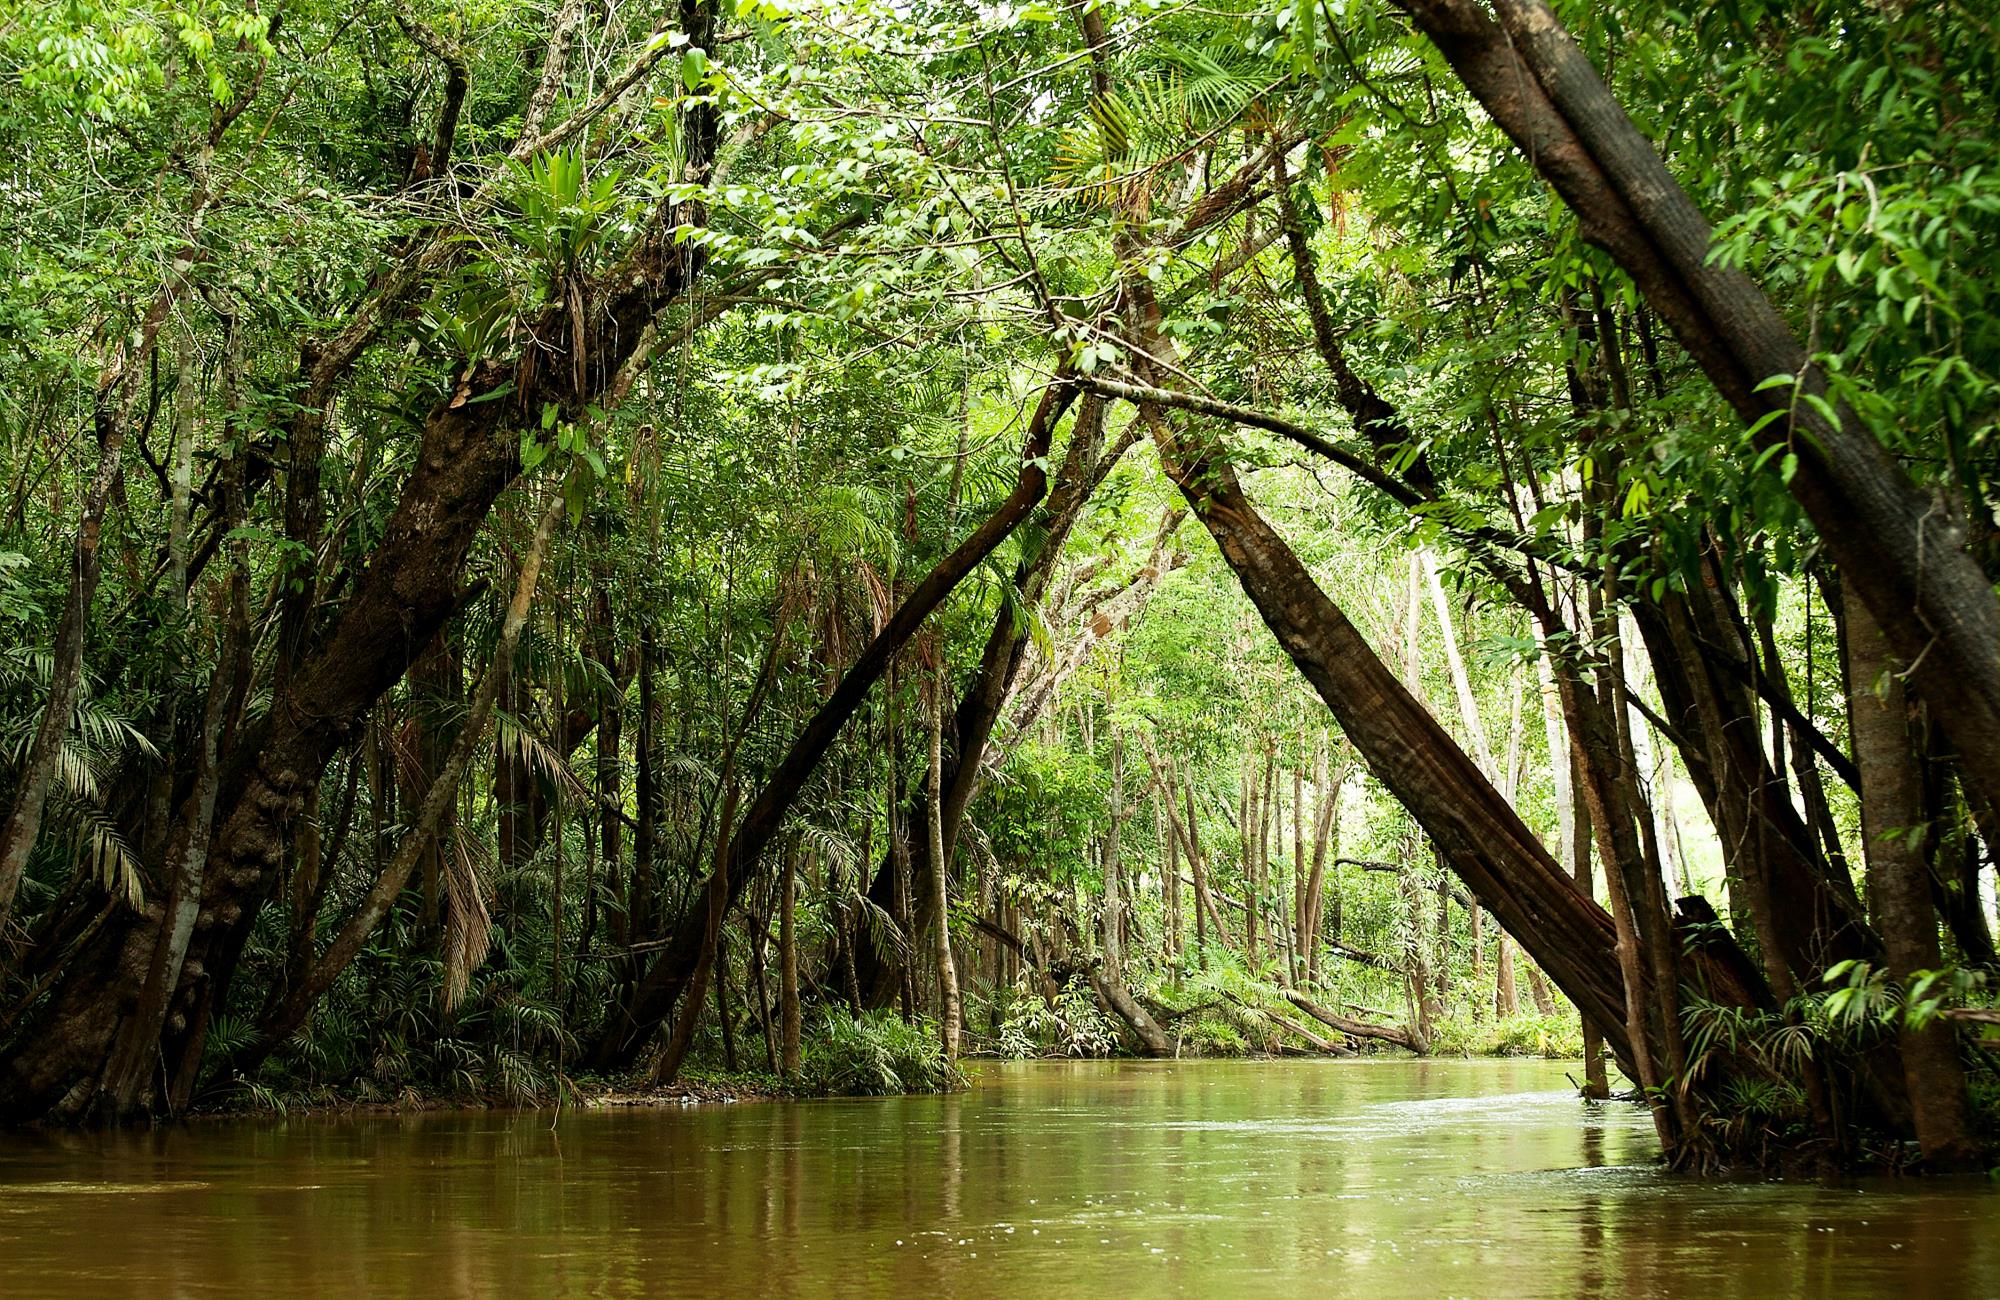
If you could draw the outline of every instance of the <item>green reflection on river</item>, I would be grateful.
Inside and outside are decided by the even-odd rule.
[[[1687,1182],[1648,1170],[1649,1124],[1629,1106],[1587,1110],[1569,1094],[1563,1067],[1539,1061],[1350,1061],[986,1065],[963,1096],[564,1114],[461,1114],[206,1125],[142,1134],[0,1138],[0,1296],[528,1296],[577,1295],[990,1297],[1127,1296],[1691,1296],[1695,1297],[2000,1295],[2000,1197],[1983,1182],[1821,1185]]]

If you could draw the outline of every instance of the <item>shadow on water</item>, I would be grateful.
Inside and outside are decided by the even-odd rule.
[[[1748,1297],[1780,1294],[1857,1296],[2000,1295],[2000,1197],[1985,1182],[1692,1182],[1650,1168],[1650,1126],[1635,1108],[1578,1103],[1556,1064],[1522,1061],[991,1064],[956,1096],[572,1114],[471,1114],[219,1124],[138,1134],[66,1134],[0,1139],[0,1291],[10,1297],[115,1295],[490,1296],[597,1294],[949,1297],[1225,1295]]]

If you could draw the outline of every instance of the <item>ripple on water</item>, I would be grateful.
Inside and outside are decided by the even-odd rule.
[[[48,1181],[44,1182],[0,1184],[0,1196],[85,1195],[125,1195],[164,1193],[204,1190],[212,1185],[203,1181],[123,1182]]]
[[[1363,1137],[1413,1133],[1450,1126],[1475,1123],[1487,1128],[1513,1123],[1525,1126],[1544,1126],[1555,1111],[1574,1112],[1577,1102],[1574,1094],[1560,1091],[1541,1091],[1466,1097],[1447,1097],[1366,1103],[1326,1114],[1216,1120],[1161,1120],[1144,1126],[1171,1131],[1247,1132],[1273,1135]]]

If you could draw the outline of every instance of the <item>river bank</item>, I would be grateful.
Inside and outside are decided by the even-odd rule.
[[[385,1092],[367,1080],[342,1088],[325,1086],[291,1092],[248,1085],[209,1100],[186,1119],[209,1122],[260,1116],[351,1116],[527,1110],[663,1108],[857,1096],[921,1095],[964,1088],[963,1071],[947,1070],[935,1047],[935,1028],[921,1022],[903,1032],[881,1032],[893,1017],[850,1022],[849,1030],[812,1041],[799,1074],[789,1079],[769,1069],[733,1069],[712,1060],[689,1065],[672,1083],[655,1083],[643,1071],[612,1077],[571,1075],[551,1065],[549,1086],[526,1096],[482,1095],[430,1089],[406,1083]],[[1534,1058],[1567,1064],[1573,1086],[1582,1074],[1574,1028],[1525,1017],[1516,1023],[1445,1023],[1430,1052],[1420,1055],[1381,1041],[1360,1038],[1339,1055],[1299,1044],[1280,1031],[1255,1048],[1230,1022],[1199,1018],[1175,1036],[1172,1060],[1253,1062],[1304,1059]],[[1105,1051],[1023,1050],[1021,1036],[1001,1033],[970,1037],[963,1063],[968,1068],[1025,1062],[1142,1061],[1154,1058],[1122,1047]],[[1090,1042],[1066,1025],[1054,1041]]]

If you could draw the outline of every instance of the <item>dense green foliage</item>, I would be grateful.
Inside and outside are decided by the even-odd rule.
[[[1389,1044],[1425,1051],[1582,1052],[1576,1009],[1486,914],[1500,909],[1390,774],[1396,754],[1340,727],[1203,506],[1170,467],[1198,435],[1482,778],[1439,798],[1496,796],[1672,970],[1705,921],[1649,940],[1629,880],[1713,903],[1758,1005],[1674,976],[1650,1033],[1678,1069],[1625,1062],[1661,1111],[1714,1083],[1720,1149],[1835,1140],[1820,1083],[1902,1035],[1958,1035],[1990,1002],[1993,813],[1948,719],[1894,706],[1916,814],[1864,826],[1872,770],[1852,712],[1919,679],[1910,655],[1855,670],[1851,593],[1814,513],[1815,417],[1866,431],[1988,575],[2000,568],[2000,40],[1981,5],[1564,5],[1560,17],[1716,232],[1709,264],[1745,270],[1803,345],[1813,373],[1757,375],[1784,407],[1746,421],[1674,315],[1489,119],[1411,5],[1100,0],[973,7],[780,0],[646,5],[59,0],[0,18],[0,775],[11,826],[47,787],[17,896],[0,895],[0,1011],[10,1116],[415,1092],[526,1103],[591,1072],[690,1060],[857,1094],[949,1086],[955,1067],[936,1048],[926,729],[941,694],[943,781],[977,779],[949,856],[949,932],[969,1050],[1097,1056],[1145,1044],[1109,995],[1129,989],[1178,1052],[1228,1054]],[[1038,474],[1053,481],[904,641],[894,615]],[[1782,897],[1753,827],[1778,825],[1809,880],[1862,912],[1848,938]],[[1931,958],[1908,961],[1878,883],[1897,844],[1917,855]],[[77,687],[53,762],[37,770],[37,728],[66,674],[64,609],[82,593]],[[1620,793],[1637,865],[1585,790]],[[820,717],[836,732],[765,815]],[[998,683],[991,738],[964,730],[983,684]],[[504,626],[523,569],[533,602],[516,646]],[[166,1065],[116,1070],[121,1033]],[[730,852],[757,817],[770,832],[735,871]],[[1962,1094],[1994,1090],[1977,1054]],[[847,674],[866,702],[835,718]],[[564,507],[544,556],[535,521]]]

